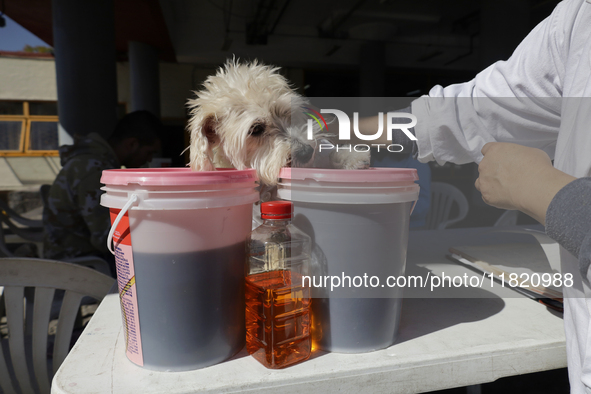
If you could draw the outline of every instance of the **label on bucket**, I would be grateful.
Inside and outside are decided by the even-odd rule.
[[[138,365],[144,366],[139,321],[137,296],[136,292],[135,275],[128,214],[125,213],[114,232],[113,239],[116,263],[118,285],[126,347],[126,354],[129,360]],[[112,208],[110,209],[111,223],[113,223],[120,210]]]

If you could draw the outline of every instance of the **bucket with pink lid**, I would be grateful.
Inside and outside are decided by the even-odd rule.
[[[229,169],[205,172],[194,172],[187,168],[157,168],[151,169],[125,169],[104,171],[101,180],[104,185],[101,204],[110,209],[112,225],[107,246],[115,254],[127,357],[134,363],[148,369],[167,371],[180,371],[201,368],[226,360],[243,348],[245,340],[244,295],[244,276],[245,244],[250,234],[252,222],[252,204],[260,198],[255,188],[256,174],[253,169],[235,170]]]
[[[388,278],[397,278],[405,275],[406,257],[410,215],[419,194],[418,178],[416,169],[391,168],[373,168],[361,170],[347,170],[300,168],[284,168],[280,174],[278,197],[294,202],[294,214],[293,223],[312,238],[312,259],[310,280],[302,283],[311,285],[313,326],[312,331],[314,346],[328,351],[348,353],[362,353],[385,348],[393,345],[398,331],[403,293],[402,288],[388,285]]]

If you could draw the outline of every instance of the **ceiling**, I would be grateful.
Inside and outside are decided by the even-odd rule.
[[[481,68],[484,60],[506,57],[532,26],[551,12],[557,0],[265,0],[114,0],[115,8],[116,47],[121,58],[126,56],[128,41],[133,40],[148,43],[158,48],[162,60],[201,65],[205,67],[218,65],[228,58],[234,56],[244,59],[258,59],[283,66],[317,68],[357,67],[360,62],[361,47],[370,40],[383,43],[387,66],[403,68],[424,68],[446,70],[472,70]],[[51,0],[5,0],[7,15],[48,43],[52,43]]]
[[[378,41],[384,44],[388,67],[471,70],[482,68],[483,64],[508,56],[519,42],[535,24],[548,15],[556,4],[556,0],[286,0],[160,0],[161,9],[179,62],[215,65],[234,55],[246,59],[259,58],[266,62],[287,66],[330,68],[341,67],[357,67],[360,62],[361,46],[368,41]]]
[[[428,0],[399,1],[395,0],[346,0],[334,1],[256,0],[239,1],[221,0],[191,1],[179,0],[162,0],[160,4],[175,47],[177,58],[181,62],[217,64],[229,56],[235,55],[242,58],[257,58],[284,65],[309,67],[329,65],[353,66],[359,63],[360,46],[368,40],[385,42],[388,65],[410,66],[422,59],[439,57],[438,62],[446,63],[469,51],[471,43],[470,35],[478,21],[478,2],[470,0],[455,0],[447,2]],[[453,24],[460,18],[466,18],[463,26]]]

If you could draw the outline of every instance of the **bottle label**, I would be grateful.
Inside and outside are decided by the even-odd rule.
[[[144,366],[143,358],[138,310],[138,304],[136,290],[134,265],[128,214],[125,213],[114,232],[113,239],[117,273],[117,278],[121,307],[123,327],[125,338],[126,350],[126,354],[129,360],[138,365]],[[121,209],[110,208],[111,223],[113,223]]]

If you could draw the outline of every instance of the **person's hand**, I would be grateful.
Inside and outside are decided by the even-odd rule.
[[[485,144],[481,151],[484,157],[479,166],[479,177],[476,181],[475,186],[482,194],[483,199],[487,204],[504,209],[519,209],[544,224],[546,210],[555,194],[564,186],[576,178],[568,175],[554,168],[548,155],[541,150],[510,143],[501,143],[493,142]]]
[[[527,199],[523,190],[538,179],[544,177],[543,173],[554,170],[551,160],[547,154],[541,150],[510,143],[501,143],[493,142],[485,144],[481,151],[484,157],[478,167],[479,177],[476,181],[475,186],[482,194],[483,200],[488,204],[498,208],[507,209],[521,209],[524,205],[522,200]]]

